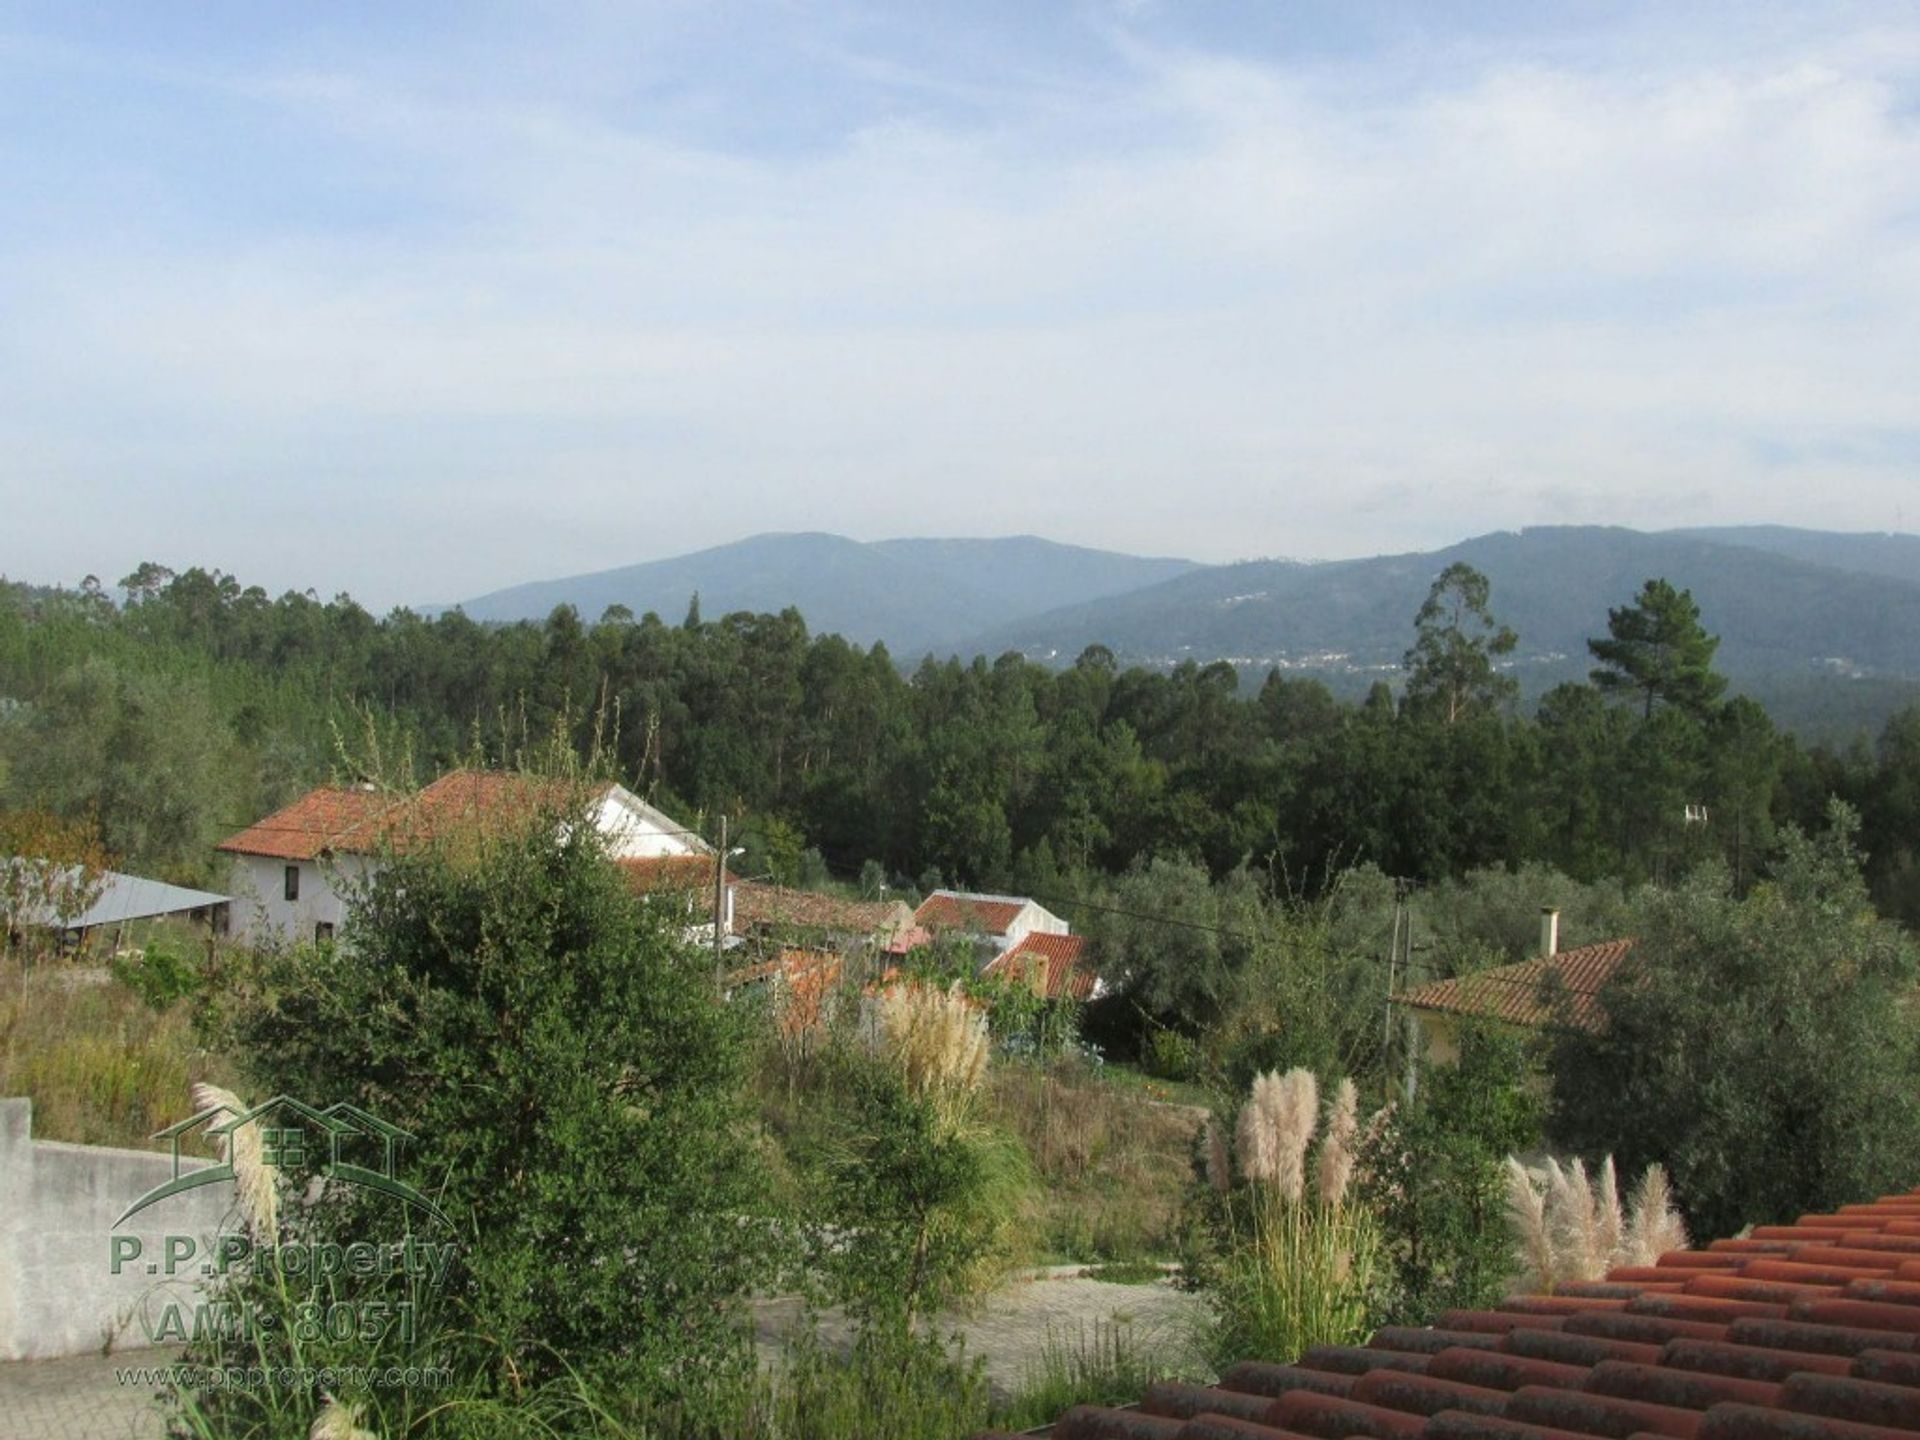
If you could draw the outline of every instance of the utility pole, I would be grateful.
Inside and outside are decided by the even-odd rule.
[[[720,979],[724,966],[725,869],[728,853],[728,819],[723,811],[719,824],[719,842],[716,854],[714,888],[713,931],[713,944],[716,982]]]
[[[1394,911],[1389,946],[1386,993],[1383,1018],[1382,1072],[1385,1077],[1386,1101],[1392,1101],[1389,1061],[1393,1040],[1394,1004],[1398,963],[1402,940],[1402,929],[1406,916],[1403,882],[1397,877],[1394,881]]]

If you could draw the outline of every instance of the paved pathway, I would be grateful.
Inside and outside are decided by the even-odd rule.
[[[1121,1325],[1138,1347],[1162,1354],[1187,1346],[1198,1310],[1198,1300],[1165,1284],[1119,1285],[1083,1278],[1075,1267],[1063,1267],[1002,1288],[974,1314],[957,1320],[970,1354],[984,1356],[993,1391],[1003,1396],[1021,1387],[1028,1368],[1051,1341],[1070,1346],[1093,1340],[1096,1326]],[[149,1389],[118,1380],[126,1369],[168,1364],[177,1357],[171,1350],[135,1350],[58,1360],[0,1363],[0,1440],[162,1440],[166,1427]],[[767,1301],[755,1307],[757,1339],[769,1360],[777,1356],[782,1335],[799,1313],[795,1301]],[[848,1340],[845,1324],[830,1314],[822,1318],[822,1337],[830,1346]]]
[[[90,1356],[0,1364],[0,1440],[160,1440],[165,1434],[165,1423],[149,1389],[133,1383],[119,1384],[118,1372],[126,1368],[166,1365],[178,1357],[170,1348],[115,1352],[111,1357]]]

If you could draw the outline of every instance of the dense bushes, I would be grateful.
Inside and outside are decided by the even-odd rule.
[[[453,1221],[460,1254],[439,1292],[450,1330],[486,1339],[459,1355],[466,1374],[479,1367],[504,1391],[574,1372],[614,1386],[633,1404],[666,1400],[747,1373],[752,1363],[739,1312],[746,1295],[769,1275],[768,1228],[754,1223],[757,1189],[743,1084],[748,1049],[742,1014],[716,1002],[709,965],[626,893],[591,827],[544,807],[511,831],[396,854],[361,893],[340,945],[267,956],[254,970],[230,976],[226,1035],[257,1093],[285,1092],[321,1105],[347,1100],[414,1134],[409,1173]],[[339,1227],[367,1217],[323,1206],[310,1223]]]
[[[1614,1153],[1628,1170],[1664,1161],[1696,1234],[1709,1238],[1910,1187],[1920,1172],[1920,1032],[1912,1011],[1920,966],[1913,943],[1897,927],[1875,918],[1862,876],[1853,814],[1837,806],[1828,830],[1816,838],[1789,833],[1771,879],[1741,899],[1725,869],[1710,865],[1671,890],[1648,892],[1638,946],[1602,995],[1610,1024],[1598,1034],[1567,1027],[1553,1055],[1554,1132],[1567,1149],[1591,1155]]]

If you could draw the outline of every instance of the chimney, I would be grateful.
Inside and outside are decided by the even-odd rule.
[[[1550,958],[1557,954],[1559,943],[1559,929],[1560,911],[1551,907],[1543,907],[1541,911],[1540,926],[1540,948],[1541,958]]]

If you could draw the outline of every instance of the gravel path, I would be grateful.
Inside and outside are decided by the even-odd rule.
[[[1168,1282],[1123,1285],[1087,1278],[1082,1267],[1058,1267],[1002,1288],[987,1299],[976,1313],[953,1318],[948,1324],[964,1337],[968,1355],[983,1357],[994,1394],[1003,1398],[1022,1387],[1031,1366],[1051,1342],[1071,1347],[1094,1338],[1099,1326],[1122,1326],[1137,1346],[1169,1359],[1187,1359],[1193,1352],[1193,1333],[1202,1313],[1200,1297],[1174,1289]],[[766,1361],[777,1361],[783,1338],[800,1314],[798,1302],[786,1299],[763,1302],[755,1307],[756,1340]],[[851,1331],[843,1316],[828,1311],[821,1316],[821,1337],[830,1347],[850,1345]]]
[[[1108,1324],[1124,1328],[1138,1346],[1161,1354],[1190,1352],[1192,1328],[1199,1315],[1198,1300],[1163,1283],[1120,1285],[1087,1278],[1079,1267],[1060,1267],[1008,1285],[993,1295],[975,1312],[952,1322],[966,1340],[968,1354],[984,1357],[992,1389],[1002,1398],[1021,1387],[1029,1367],[1050,1342],[1073,1346]],[[159,1440],[166,1432],[149,1387],[120,1381],[125,1370],[169,1364],[178,1356],[171,1350],[137,1350],[56,1360],[0,1363],[0,1440]],[[774,1299],[755,1306],[756,1340],[769,1364],[777,1362],[783,1338],[799,1316],[798,1302]],[[822,1337],[829,1346],[850,1343],[850,1331],[843,1318],[830,1313],[822,1317]]]

